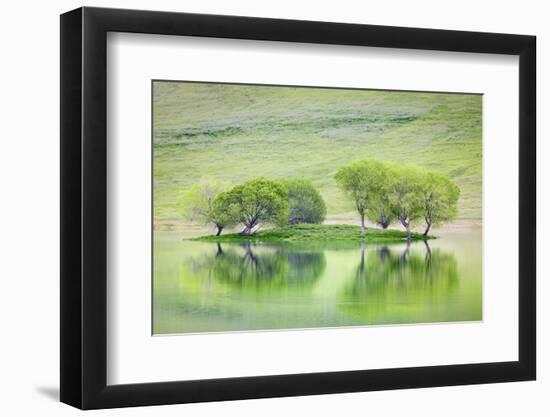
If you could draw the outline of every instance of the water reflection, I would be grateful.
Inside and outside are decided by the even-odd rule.
[[[317,242],[313,245],[221,244],[185,241],[163,241],[155,243],[154,310],[154,333],[172,333],[322,327],[400,323],[421,323],[441,321],[481,320],[481,239],[447,240],[440,239],[429,243],[417,242],[386,245],[365,245],[349,242]]]
[[[351,287],[353,293],[368,292],[369,287],[378,288],[396,287],[406,289],[432,287],[436,285],[449,288],[456,286],[458,279],[458,272],[456,259],[451,253],[445,253],[438,249],[432,251],[427,240],[424,244],[426,251],[424,255],[418,252],[411,254],[411,243],[407,244],[403,251],[392,250],[387,246],[376,248],[366,254],[366,246],[362,245],[360,262],[355,272],[355,278]]]
[[[384,310],[388,304],[433,304],[452,297],[459,284],[459,278],[457,260],[453,254],[439,249],[431,249],[429,243],[423,241],[424,251],[417,245],[416,250],[412,251],[410,241],[402,248],[384,246],[372,248],[368,248],[363,244],[361,248],[360,260],[348,284],[343,288],[342,297],[344,299],[343,308],[349,312],[363,316],[373,314],[373,309]]]
[[[324,252],[292,249],[282,246],[255,246],[249,243],[240,245],[224,245],[217,243],[215,255],[205,258],[204,266],[209,269],[209,273],[216,281],[242,290],[253,291],[265,291],[300,287],[301,288],[310,288],[323,273],[326,265]]]

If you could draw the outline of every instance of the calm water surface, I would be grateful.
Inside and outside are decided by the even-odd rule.
[[[377,245],[315,243],[306,245],[222,244],[189,241],[167,235],[156,235],[154,251],[154,283],[153,334],[301,328],[460,321],[477,321],[482,319],[482,270],[481,233],[446,236],[428,243],[416,242],[411,244]]]

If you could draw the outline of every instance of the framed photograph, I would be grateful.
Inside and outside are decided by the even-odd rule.
[[[536,373],[535,37],[531,36],[226,16],[93,8],[82,8],[61,15],[61,402],[86,409],[534,380]]]

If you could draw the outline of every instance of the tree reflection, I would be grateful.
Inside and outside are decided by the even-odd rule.
[[[248,290],[260,290],[281,289],[289,287],[297,288],[301,287],[308,288],[321,276],[326,266],[326,260],[323,252],[295,250],[280,246],[276,247],[265,246],[257,247],[249,244],[238,246],[231,246],[225,249],[218,245],[216,256],[210,260],[211,276],[218,282]]]
[[[437,249],[432,250],[426,240],[424,250],[413,250],[410,242],[400,250],[386,246],[369,249],[363,244],[361,248],[360,261],[354,272],[350,283],[344,288],[343,296],[346,301],[352,305],[356,303],[366,304],[371,303],[374,307],[389,303],[421,303],[426,301],[428,297],[448,296],[457,287],[458,281],[457,261],[454,255]]]

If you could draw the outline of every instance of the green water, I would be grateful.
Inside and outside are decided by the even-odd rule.
[[[189,241],[167,235],[157,235],[155,239],[154,258],[153,334],[159,334],[326,327],[461,321],[477,321],[482,319],[482,284],[481,237],[479,233],[446,236],[426,243],[379,245],[344,244],[272,245],[221,244]]]

